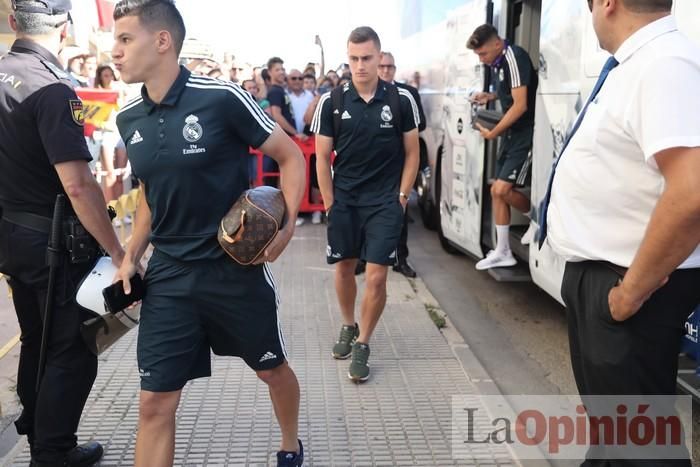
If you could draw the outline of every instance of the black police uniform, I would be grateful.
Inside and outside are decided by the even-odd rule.
[[[74,298],[77,284],[91,268],[91,264],[70,265],[66,256],[56,278],[52,324],[45,369],[39,393],[35,392],[42,331],[42,320],[48,285],[48,271],[46,257],[50,219],[57,194],[64,192],[54,166],[62,162],[91,160],[83,135],[82,105],[55,56],[31,40],[16,40],[8,54],[0,60],[0,205],[4,214],[0,225],[0,271],[6,275],[13,294],[13,300],[21,331],[21,345],[17,390],[24,411],[16,424],[19,434],[28,434],[33,460],[51,465],[57,461],[61,466],[67,452],[76,446],[76,431],[83,408],[96,376],[97,359],[84,344],[79,331],[80,322],[91,317],[91,312],[77,305]]]
[[[405,90],[399,90],[399,101],[401,108],[401,121],[397,121],[388,104],[387,89],[391,84],[379,80],[376,93],[369,103],[364,101],[351,83],[344,85],[342,118],[339,135],[335,137],[336,157],[334,161],[334,202],[328,216],[328,235],[327,262],[332,264],[345,259],[358,258],[375,264],[392,265],[396,260],[396,251],[403,223],[404,211],[399,199],[400,183],[405,159],[402,140],[402,134],[417,128],[420,122],[417,106],[411,94]],[[323,136],[334,137],[332,100],[328,92],[321,99],[312,123],[312,131]],[[399,125],[400,133],[394,126]]]
[[[134,173],[145,185],[145,196],[151,212],[151,241],[155,249],[145,276],[146,294],[142,304],[137,353],[142,389],[154,392],[167,392],[181,389],[188,380],[211,375],[210,349],[218,355],[240,356],[254,371],[276,368],[286,360],[284,343],[277,314],[278,301],[273,277],[267,265],[240,266],[228,257],[218,244],[216,237],[220,221],[248,185],[247,163],[250,146],[258,147],[264,143],[276,125],[259,107],[253,98],[237,84],[192,75],[183,67],[178,77],[160,104],[153,103],[143,87],[142,96],[126,104],[116,119]]]
[[[527,86],[527,111],[503,134],[496,169],[496,178],[511,183],[516,186],[525,186],[528,182],[528,176],[531,164],[530,153],[532,145],[534,125],[536,94],[538,83],[538,75],[527,52],[522,48],[516,45],[506,45],[503,53],[492,66],[495,72],[497,81],[497,95],[500,101],[504,114],[513,106],[512,88]]]

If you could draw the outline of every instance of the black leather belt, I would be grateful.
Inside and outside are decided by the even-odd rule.
[[[49,234],[51,230],[52,220],[53,219],[34,214],[25,212],[9,211],[3,208],[0,212],[1,218],[11,223],[25,228],[43,233]]]

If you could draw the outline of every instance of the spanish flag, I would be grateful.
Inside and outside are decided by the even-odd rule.
[[[108,121],[112,112],[118,110],[118,105],[119,91],[93,88],[77,88],[76,92],[78,96],[83,102],[83,109],[85,125],[85,136],[92,136],[95,129],[101,127],[104,123]]]

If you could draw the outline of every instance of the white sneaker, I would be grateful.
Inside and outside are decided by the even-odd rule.
[[[312,213],[311,218],[311,223],[315,225],[318,224],[320,224],[322,219],[322,214],[320,211],[316,211]]]
[[[295,226],[297,227],[303,225],[305,223],[305,219],[301,217],[299,217],[296,219]]]
[[[537,229],[533,223],[530,223],[528,229],[524,234],[521,239],[521,244],[525,245],[529,245],[534,239]]]
[[[477,270],[484,270],[496,267],[508,267],[513,266],[517,264],[517,260],[513,256],[510,250],[504,253],[498,252],[495,250],[491,250],[484,259],[480,260],[475,266]]]

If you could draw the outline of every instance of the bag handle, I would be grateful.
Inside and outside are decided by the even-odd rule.
[[[225,228],[223,218],[221,222],[222,237],[225,241],[231,244],[235,243],[241,240],[245,231],[245,225],[244,225],[246,217],[246,210],[241,211],[240,225],[235,233],[235,237],[230,237]]]

